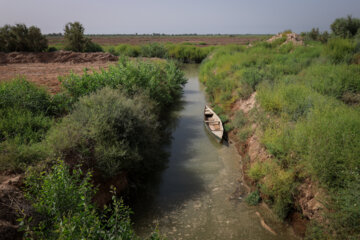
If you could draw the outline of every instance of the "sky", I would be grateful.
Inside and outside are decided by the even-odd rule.
[[[330,25],[336,18],[345,17],[349,14],[360,19],[360,0],[220,0],[106,0],[0,0],[0,26],[7,24],[24,23],[29,26],[34,25],[40,28],[43,33],[57,33],[62,32],[66,23],[78,21],[84,25],[86,34],[149,34],[154,33],[177,34],[187,33],[208,34],[268,34],[276,33],[289,29],[298,33],[305,31],[310,31],[312,27],[317,27],[322,31],[330,29]]]

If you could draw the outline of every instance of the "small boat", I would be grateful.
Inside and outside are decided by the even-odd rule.
[[[222,141],[223,137],[224,130],[223,125],[219,117],[210,107],[206,106],[205,105],[204,114],[204,122],[207,129],[214,135],[216,139],[220,142]]]

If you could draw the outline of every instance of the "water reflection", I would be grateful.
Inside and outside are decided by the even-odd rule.
[[[186,69],[186,74],[189,80],[185,87],[182,102],[179,110],[174,113],[173,131],[171,135],[172,140],[167,149],[170,156],[167,169],[159,174],[149,185],[147,194],[139,195],[137,205],[133,208],[135,212],[135,230],[142,236],[147,236],[157,224],[161,232],[165,234],[169,239],[295,239],[287,227],[272,221],[271,226],[279,233],[276,237],[263,228],[255,212],[264,210],[257,207],[249,207],[242,200],[246,191],[241,182],[241,159],[232,145],[227,146],[219,144],[214,137],[207,132],[203,124],[203,109],[206,102],[201,85],[198,80],[198,67],[190,64]]]

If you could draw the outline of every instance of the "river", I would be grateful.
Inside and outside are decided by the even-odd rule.
[[[172,141],[168,149],[170,155],[167,169],[162,172],[157,182],[150,188],[151,196],[143,199],[139,199],[140,205],[134,209],[135,213],[135,230],[141,236],[146,237],[156,227],[169,239],[236,239],[267,240],[296,239],[290,227],[276,220],[269,210],[261,206],[252,207],[247,205],[244,200],[247,192],[242,180],[241,169],[241,159],[233,145],[226,146],[218,143],[206,130],[203,124],[203,111],[206,101],[203,88],[198,79],[198,65],[188,65],[184,68],[188,82],[184,89],[183,100],[180,110],[176,112],[177,116],[176,125],[172,134]],[[262,227],[256,212],[260,212],[268,225],[275,231],[277,236]]]

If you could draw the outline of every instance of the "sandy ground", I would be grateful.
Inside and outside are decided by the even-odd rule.
[[[116,63],[112,62],[94,62],[90,63],[36,63],[18,64],[14,64],[0,65],[0,82],[10,80],[14,78],[24,76],[28,80],[40,86],[44,87],[52,93],[57,93],[60,89],[60,83],[57,76],[63,76],[68,75],[71,71],[77,74],[82,74],[85,68],[89,69],[88,71],[95,70],[93,71],[98,71],[103,68],[106,69],[110,65]]]

